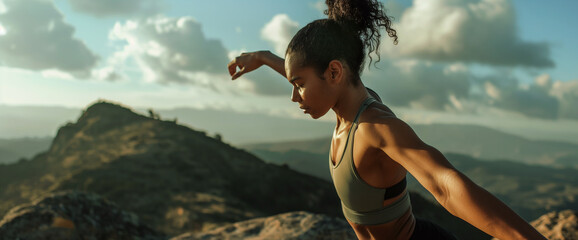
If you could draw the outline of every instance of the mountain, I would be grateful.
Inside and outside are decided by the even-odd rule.
[[[476,125],[463,125],[434,124],[430,125],[416,125],[413,127],[417,134],[427,143],[434,146],[444,152],[458,153],[472,156],[480,159],[497,160],[501,160],[505,159],[524,163],[545,165],[563,168],[568,167],[578,168],[578,144],[554,141],[532,140],[485,127]]]
[[[29,202],[51,192],[73,190],[95,193],[117,204],[123,209],[137,214],[144,223],[151,226],[157,231],[172,235],[190,231],[198,231],[212,226],[290,211],[303,210],[315,213],[324,213],[330,216],[340,216],[339,201],[332,186],[326,181],[297,172],[288,168],[266,163],[246,151],[231,146],[202,132],[179,125],[174,121],[165,121],[140,115],[125,107],[106,102],[98,102],[85,110],[77,121],[61,127],[48,151],[40,154],[30,160],[7,165],[0,165],[0,216],[16,205]]]
[[[56,131],[61,124],[68,121],[72,121],[78,117],[80,109],[74,108],[51,106],[13,106],[0,104],[0,138],[5,139],[10,139],[28,137],[39,137],[54,136]]]
[[[578,167],[578,146],[576,138],[572,139],[575,124],[561,121],[556,129],[564,129],[565,131],[552,129],[553,123],[544,123],[544,128],[537,127],[528,129],[524,136],[529,135],[534,139],[548,138],[554,135],[573,143],[531,140],[503,132],[521,132],[515,127],[509,131],[502,126],[503,131],[494,130],[500,126],[492,128],[475,125],[447,124],[433,124],[429,125],[411,124],[421,137],[428,143],[437,147],[444,152],[451,152],[460,153],[483,159],[495,160],[500,159],[507,159],[530,163],[547,164],[551,166],[572,167]],[[166,119],[177,119],[179,123],[205,130],[211,136],[218,134],[222,136],[225,141],[236,145],[254,143],[290,142],[294,143],[306,138],[319,138],[330,135],[335,125],[331,122],[289,118],[284,116],[274,116],[264,113],[246,113],[223,109],[208,109],[177,108],[153,110]],[[67,121],[74,121],[77,117],[80,109],[57,107],[47,107],[13,106],[0,105],[0,138],[18,138],[30,136],[54,136],[58,126]],[[151,109],[137,109],[134,111],[146,114]],[[13,160],[32,157],[31,156],[20,155]],[[0,163],[2,162],[1,153],[3,148],[0,143]],[[324,143],[328,144],[328,138],[323,138]],[[29,152],[28,154],[35,154],[38,152]]]
[[[101,216],[108,216],[104,208],[98,207],[103,201],[114,203],[112,209],[121,216],[138,216],[138,223],[134,221],[135,226],[141,226],[147,231],[148,225],[155,234],[170,236],[201,233],[238,222],[290,212],[303,211],[313,214],[322,214],[330,218],[338,217],[342,219],[340,202],[331,183],[296,171],[290,167],[267,163],[248,152],[223,142],[217,137],[210,137],[204,132],[177,124],[176,120],[164,121],[154,114],[149,117],[137,114],[127,107],[107,102],[98,102],[83,111],[79,119],[61,127],[48,150],[30,159],[0,166],[0,216],[4,215],[1,226],[3,233],[15,231],[14,226],[26,225],[23,231],[30,229],[53,231],[42,226],[54,225],[65,228],[90,226],[107,229],[112,226]],[[416,215],[431,219],[448,228],[464,231],[472,239],[487,239],[486,235],[447,213],[444,209],[422,197],[412,193],[412,200]],[[20,222],[21,217],[33,210],[42,214],[48,211],[51,216],[36,225],[28,221]],[[76,231],[54,231],[58,234],[76,234]],[[77,215],[79,211],[88,211],[87,215]]]
[[[485,127],[476,125],[441,124],[421,125],[417,124],[411,126],[421,139],[445,153],[457,153],[471,156],[476,158],[490,160],[510,160],[523,163],[538,164],[562,168],[567,167],[578,168],[578,145],[564,142],[531,140]],[[267,142],[241,145],[244,149],[260,154],[270,154],[270,152],[285,152],[294,150],[318,154],[328,154],[331,136],[328,137],[297,141]]]
[[[578,209],[578,169],[570,168],[556,168],[539,165],[531,165],[518,162],[501,160],[490,161],[478,159],[467,155],[451,153],[445,153],[446,158],[459,170],[463,172],[475,182],[488,190],[512,207],[515,211],[527,220],[534,219],[549,211],[568,209]],[[309,141],[268,144],[261,144],[249,146],[248,150],[268,162],[289,167],[298,171],[331,181],[328,169],[328,149],[323,149],[328,140],[313,140]],[[408,185],[410,189],[417,192],[435,202],[433,197],[409,174]],[[300,148],[308,143],[312,143],[305,148]],[[292,149],[296,147],[304,150]]]
[[[15,162],[19,160],[31,158],[35,155],[41,152],[48,150],[53,139],[54,138],[48,137],[41,138],[28,138],[6,139],[0,139],[0,164],[5,163],[11,163]]]

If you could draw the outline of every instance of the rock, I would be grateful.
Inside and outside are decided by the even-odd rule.
[[[544,215],[530,223],[547,238],[551,240],[578,240],[578,219],[577,212],[573,210],[565,210],[558,212],[551,212]]]
[[[198,233],[188,233],[173,238],[170,240],[194,240],[198,239],[207,240],[230,239],[265,239],[288,240],[304,240],[308,239],[323,240],[340,240],[357,239],[354,232],[347,222],[341,219],[320,214],[314,214],[302,211],[297,211],[275,215],[270,217],[258,218],[235,223],[229,224],[206,231]]]
[[[549,240],[578,240],[578,219],[577,212],[573,210],[564,210],[562,211],[556,211],[548,213],[531,222],[531,225],[534,227]],[[497,238],[493,238],[493,240],[498,240]]]
[[[114,240],[135,239],[144,239],[148,240],[167,239],[163,235],[140,223],[138,217],[134,214],[121,210],[114,204],[97,195],[73,191],[53,193],[31,204],[18,206],[10,210],[0,222],[0,239],[53,240],[100,239]]]

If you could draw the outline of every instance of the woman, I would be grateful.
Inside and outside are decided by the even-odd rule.
[[[284,60],[267,51],[245,53],[230,62],[228,67],[233,80],[263,65],[267,65],[286,77],[293,86],[291,101],[298,103],[303,112],[316,119],[324,115],[331,109],[335,112],[337,120],[331,144],[329,166],[335,187],[342,202],[343,213],[359,239],[456,239],[450,234],[433,223],[413,218],[404,177],[408,171],[434,196],[439,203],[451,213],[489,234],[500,239],[546,239],[503,203],[455,169],[437,149],[422,142],[408,125],[396,117],[390,109],[375,99],[376,94],[367,90],[360,79],[366,48],[371,52],[378,52],[380,26],[397,42],[396,31],[390,27],[391,21],[384,13],[382,5],[375,0],[327,0],[329,18],[314,21],[303,28],[295,35],[289,45]]]

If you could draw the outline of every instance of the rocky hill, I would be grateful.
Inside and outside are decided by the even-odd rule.
[[[6,214],[0,222],[0,239],[54,240],[81,239],[126,239],[161,240],[167,237],[142,224],[134,213],[124,211],[114,204],[97,195],[72,191],[55,193],[38,200],[31,204],[25,204],[14,208]]]
[[[179,125],[174,121],[166,121],[136,114],[128,108],[105,102],[98,102],[85,110],[77,122],[67,124],[60,128],[49,150],[29,160],[7,165],[0,165],[0,217],[15,206],[29,202],[51,192],[66,190],[75,190],[96,193],[117,204],[123,209],[136,213],[143,222],[158,231],[171,235],[198,231],[222,224],[291,211],[302,210],[336,216],[340,214],[339,202],[331,184],[320,179],[296,172],[290,169],[266,163],[246,151],[238,149],[198,131]]]
[[[30,160],[0,166],[0,216],[6,214],[0,226],[3,234],[29,229],[37,233],[45,230],[52,234],[54,225],[58,228],[55,234],[84,234],[85,227],[104,228],[103,234],[124,230],[105,230],[111,227],[104,216],[119,216],[118,225],[124,228],[126,223],[135,228],[136,233],[149,231],[150,236],[210,237],[229,236],[233,239],[237,236],[265,236],[279,221],[281,233],[287,227],[286,233],[293,239],[306,238],[315,232],[329,232],[348,237],[348,227],[342,231],[334,227],[342,223],[330,219],[342,218],[339,202],[332,185],[327,181],[295,171],[289,166],[267,163],[248,152],[229,145],[200,131],[180,125],[174,120],[164,121],[151,111],[150,117],[136,114],[129,108],[106,102],[99,102],[87,108],[76,122],[71,122],[60,128],[49,150],[37,155]],[[413,211],[416,215],[436,222],[465,239],[488,239],[486,235],[452,216],[439,206],[416,194],[412,194]],[[19,222],[30,211],[49,215],[42,222],[34,223]],[[114,203],[113,213],[109,213],[101,206],[103,201]],[[81,207],[100,197],[84,197],[96,194],[106,200],[96,200],[96,207]],[[300,230],[295,228],[299,223],[309,227]],[[89,211],[85,218],[76,212]],[[331,223],[325,228],[318,223]],[[138,222],[131,217],[132,213],[138,218]],[[90,195],[83,195],[78,192],[84,192]],[[12,226],[25,226],[18,229]],[[64,195],[55,194],[65,191]]]

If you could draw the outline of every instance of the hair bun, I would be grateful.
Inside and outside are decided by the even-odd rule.
[[[396,34],[396,30],[391,27],[392,19],[385,14],[384,5],[376,0],[326,0],[326,5],[329,7],[324,12],[329,18],[342,23],[346,26],[350,27],[355,33],[359,34],[364,44],[368,50],[368,54],[371,60],[370,52],[375,52],[379,58],[379,47],[381,35],[379,28],[384,27],[387,32],[389,37],[393,38],[393,43],[398,44],[398,38]]]

